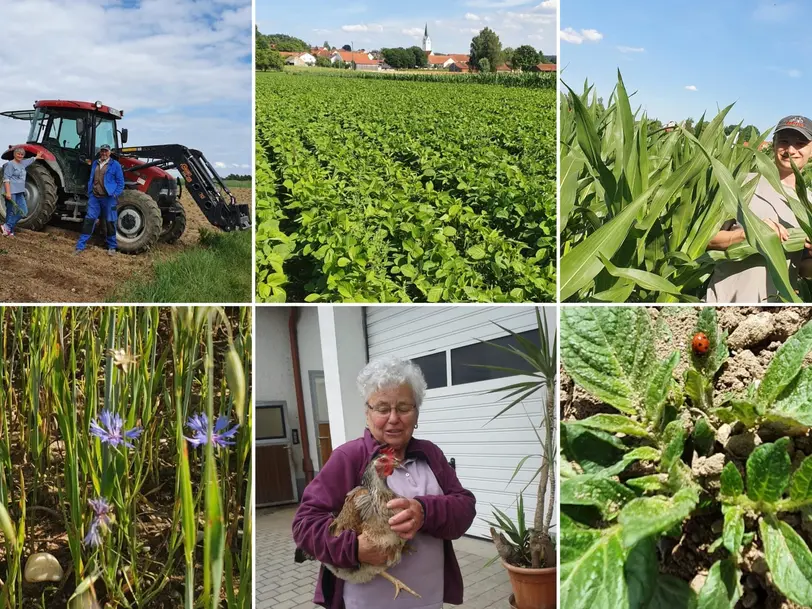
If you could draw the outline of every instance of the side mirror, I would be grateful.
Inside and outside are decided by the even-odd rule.
[[[121,139],[122,145],[127,143],[128,137],[128,129],[124,127],[121,131]]]

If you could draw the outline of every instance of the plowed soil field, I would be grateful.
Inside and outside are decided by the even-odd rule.
[[[78,257],[73,255],[81,224],[55,222],[38,232],[19,229],[15,238],[0,237],[0,302],[30,303],[51,302],[103,302],[118,286],[135,278],[150,278],[154,262],[172,256],[197,243],[200,229],[216,230],[185,191],[182,198],[187,218],[187,229],[179,241],[173,244],[160,244],[148,253],[135,256],[121,254],[111,257],[106,252],[102,238],[95,233],[84,255]],[[240,203],[251,203],[251,188],[231,188]]]

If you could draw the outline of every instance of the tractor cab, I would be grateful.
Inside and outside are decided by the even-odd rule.
[[[80,194],[85,192],[90,175],[90,166],[102,144],[107,144],[114,150],[120,147],[116,121],[124,114],[99,102],[94,103],[57,100],[36,102],[33,110],[11,111],[0,114],[14,119],[31,121],[26,144],[33,146],[32,153],[39,147],[52,154],[62,176],[62,187],[67,194]],[[8,150],[2,155],[2,159],[12,159],[12,150]],[[121,132],[122,143],[126,143],[126,129]]]

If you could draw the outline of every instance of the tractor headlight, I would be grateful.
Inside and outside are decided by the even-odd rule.
[[[102,102],[100,101],[96,101],[95,104],[94,104],[97,109],[101,109],[102,105]]]

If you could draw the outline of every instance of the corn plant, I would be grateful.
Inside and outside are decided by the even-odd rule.
[[[503,87],[447,82],[394,82],[385,78],[330,78],[318,74],[257,74],[257,294],[260,301],[427,302],[535,302],[552,300],[555,289],[555,121],[552,92],[543,88]]]
[[[782,433],[806,433],[812,424],[809,384],[811,376],[802,361],[812,349],[812,323],[807,323],[777,350],[761,379],[738,394],[714,395],[714,381],[729,357],[725,334],[717,326],[715,308],[702,309],[694,331],[708,338],[709,349],[672,350],[660,361],[655,351],[655,332],[645,308],[602,307],[562,309],[562,364],[575,383],[603,402],[602,413],[564,423],[562,431],[561,539],[562,605],[565,609],[593,607],[732,609],[743,596],[743,567],[753,565],[745,557],[751,552],[763,554],[772,587],[801,606],[812,606],[812,553],[802,535],[785,520],[788,513],[806,514],[812,503],[812,456],[791,465],[788,436],[763,443],[745,455],[726,445],[719,449],[722,427],[749,429],[774,436],[777,422]],[[664,540],[681,538],[688,522],[695,517],[712,518],[722,523],[718,537],[697,560],[707,565],[707,577],[698,590],[669,573],[670,553],[657,553],[657,547],[674,547]],[[684,355],[688,365],[679,381],[673,373]]]
[[[250,451],[251,421],[247,413],[247,371],[251,364],[251,310],[44,307],[0,309],[0,394],[6,406],[0,411],[0,502],[9,509],[0,511],[7,560],[0,607],[88,606],[95,602],[123,607],[172,606],[222,608],[250,607],[251,597],[250,528],[250,511],[245,508],[250,491],[248,456]],[[47,549],[60,557],[67,576],[59,586],[22,584],[22,564],[28,555],[41,550],[40,534],[31,539],[26,532],[32,521],[60,543]]]
[[[691,133],[682,126],[654,129],[646,114],[632,111],[631,100],[619,72],[618,82],[605,109],[588,83],[580,95],[567,86],[568,93],[561,96],[561,146],[560,205],[561,255],[560,268],[562,300],[621,302],[694,302],[703,297],[715,264],[758,256],[763,257],[781,300],[795,302],[801,300],[787,269],[787,253],[802,251],[805,238],[812,232],[803,181],[799,182],[802,202],[789,193],[787,198],[803,228],[790,231],[790,239],[782,244],[777,235],[748,208],[759,178],[747,176],[754,173],[763,174],[778,191],[782,192],[774,162],[758,149],[768,132],[745,144],[739,141],[740,125],[726,135],[724,121],[732,106],[725,107],[709,122],[702,117]],[[724,251],[706,251],[709,242],[726,220],[735,218],[744,228],[747,240]],[[797,288],[805,299],[810,295],[805,281]]]

